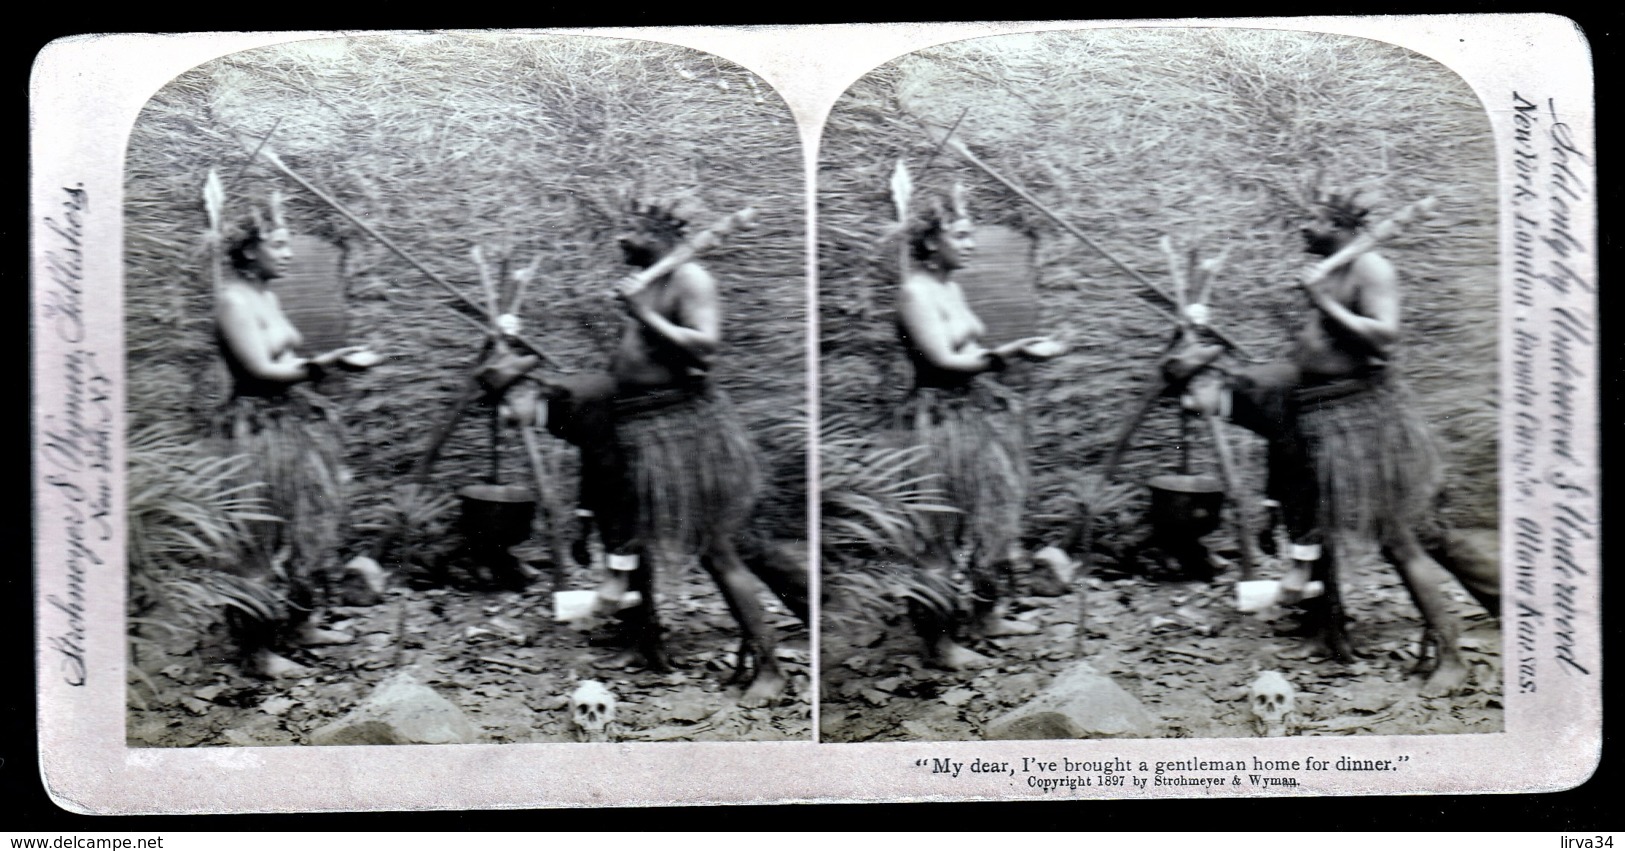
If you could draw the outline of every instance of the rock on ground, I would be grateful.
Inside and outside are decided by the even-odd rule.
[[[467,744],[480,740],[475,727],[457,706],[407,673],[401,671],[380,684],[362,705],[339,720],[314,731],[311,736],[312,743],[319,745],[438,744]]]
[[[1161,722],[1152,716],[1139,701],[1086,661],[1078,661],[1063,671],[1035,698],[989,723],[985,732],[989,739],[1024,740],[1088,738],[1147,738],[1161,735]]]

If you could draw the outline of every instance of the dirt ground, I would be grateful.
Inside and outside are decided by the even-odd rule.
[[[715,587],[696,564],[658,577],[657,599],[676,670],[666,674],[604,666],[621,651],[588,645],[588,635],[553,620],[548,578],[540,578],[524,591],[494,590],[454,571],[451,581],[431,587],[407,587],[398,581],[380,605],[328,609],[327,625],[355,635],[353,644],[293,650],[289,657],[317,671],[313,676],[274,683],[246,676],[229,657],[224,631],[157,647],[142,645],[132,669],[127,739],[131,747],[221,745],[260,746],[308,744],[312,732],[344,716],[392,674],[403,670],[459,707],[487,743],[575,742],[567,697],[581,678],[604,682],[618,698],[618,741],[734,741],[805,740],[811,738],[808,629],[774,601],[767,614],[780,639],[779,661],[790,678],[791,692],[779,706],[745,710],[736,704],[741,687],[728,685],[739,633]],[[594,577],[572,565],[565,587],[592,588]]]
[[[924,666],[919,642],[901,615],[837,633],[826,628],[822,638],[821,741],[980,740],[988,723],[1030,699],[1076,658],[1081,612],[1086,659],[1140,701],[1171,737],[1210,738],[1255,736],[1246,688],[1261,670],[1279,670],[1296,686],[1301,736],[1487,733],[1503,730],[1501,634],[1498,621],[1451,581],[1447,589],[1452,609],[1463,622],[1462,647],[1473,678],[1467,691],[1449,698],[1421,699],[1422,676],[1409,673],[1416,662],[1422,622],[1395,570],[1369,556],[1344,572],[1342,584],[1350,637],[1362,658],[1347,664],[1327,660],[1314,640],[1285,634],[1298,622],[1278,609],[1273,619],[1237,612],[1234,601],[1238,568],[1231,567],[1210,583],[1157,581],[1141,575],[1112,578],[1105,572],[1080,579],[1083,588],[1059,597],[1017,597],[1010,608],[1015,618],[1041,626],[1036,635],[992,639],[976,647],[1003,663],[980,671],[947,673]],[[1267,566],[1260,578],[1276,575]]]

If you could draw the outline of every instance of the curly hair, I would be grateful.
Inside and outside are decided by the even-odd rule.
[[[936,248],[931,243],[935,240],[955,222],[970,218],[966,207],[963,187],[956,184],[949,202],[940,197],[933,197],[930,202],[909,224],[906,234],[910,244],[912,257],[916,260],[927,260]]]
[[[1351,230],[1363,229],[1371,210],[1358,202],[1360,190],[1355,190],[1346,194],[1335,191],[1315,197],[1314,205],[1327,212],[1332,223],[1338,227]]]
[[[254,261],[247,256],[248,251],[257,247],[264,241],[269,230],[258,215],[244,215],[235,222],[226,231],[223,237],[227,256],[233,267],[239,271],[244,271],[252,267]]]
[[[688,221],[677,214],[677,204],[656,201],[643,205],[633,201],[627,205],[625,212],[628,227],[636,232],[650,236],[671,245],[681,242],[685,235]]]
[[[255,205],[226,228],[222,238],[229,260],[234,268],[240,271],[249,269],[253,262],[247,255],[247,251],[256,247],[275,231],[287,227],[283,212],[283,198],[280,191],[272,190],[267,199],[269,207],[268,214]]]
[[[927,260],[935,250],[934,242],[951,223],[950,215],[939,202],[934,201],[922,215],[915,216],[908,226],[907,233],[913,259],[918,260]]]

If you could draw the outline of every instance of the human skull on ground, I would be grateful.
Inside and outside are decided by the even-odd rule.
[[[1296,725],[1296,692],[1290,681],[1278,671],[1264,671],[1257,676],[1249,687],[1249,708],[1254,717],[1254,727],[1258,734],[1264,736],[1280,736],[1291,735]]]
[[[585,742],[608,742],[610,731],[615,719],[617,703],[615,695],[601,682],[594,680],[584,680],[579,683],[570,698],[572,722],[578,740]]]

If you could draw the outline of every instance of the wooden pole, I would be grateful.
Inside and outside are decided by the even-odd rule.
[[[1406,206],[1387,219],[1362,233],[1338,251],[1317,263],[1304,273],[1303,282],[1305,286],[1313,286],[1335,271],[1394,236],[1407,224],[1419,218],[1429,217],[1437,208],[1438,204],[1436,197],[1430,196]]]
[[[1129,440],[1147,415],[1153,405],[1167,389],[1167,383],[1158,376],[1153,382],[1120,429],[1105,461],[1102,475],[1109,481],[1113,478]]]
[[[454,311],[478,327],[484,333],[489,334],[490,330],[486,323],[494,324],[496,317],[488,314],[486,309],[408,253],[404,249],[363,220],[359,216],[286,165],[270,147],[261,145],[258,153],[284,174],[338,212],[394,253],[485,319],[485,324],[458,311]],[[521,337],[514,336],[512,340],[545,361],[556,363],[538,346]]]
[[[427,483],[429,472],[437,455],[470,404],[483,393],[483,389],[475,379],[470,378],[469,383],[460,397],[454,403],[450,415],[434,434],[424,452],[419,458],[412,471],[412,479],[419,484]]]
[[[755,227],[758,214],[754,208],[747,207],[724,217],[705,230],[682,242],[669,251],[648,267],[633,273],[628,277],[636,279],[640,290],[684,264],[694,260],[720,247],[724,239],[738,231],[748,231]]]
[[[1184,308],[1189,304],[1188,297],[1188,288],[1183,268],[1169,236],[1165,233],[1159,241],[1159,246],[1164,254],[1169,267],[1170,278],[1174,286],[1174,296],[1176,308],[1179,312],[1179,320],[1182,327],[1188,325],[1188,318],[1185,313]]]
[[[1150,307],[1168,320],[1178,323],[1181,319],[1173,313],[1180,307],[1173,296],[1139,272],[1128,266],[1077,228],[1066,221],[1025,189],[992,168],[971,152],[965,144],[957,139],[949,138],[944,140],[948,148],[1026,201],[1068,233],[1081,241],[1146,288],[1139,293]],[[1249,351],[1213,326],[1204,326],[1217,339],[1241,357],[1253,359]],[[1154,294],[1163,304],[1157,304],[1146,293]],[[926,128],[927,135],[936,140],[931,130]]]
[[[1221,473],[1231,501],[1233,525],[1242,552],[1242,580],[1254,579],[1260,558],[1251,525],[1247,518],[1229,447],[1220,417],[1207,417],[1219,460]]]
[[[527,286],[536,274],[542,258],[538,253],[524,271],[515,274],[516,282],[512,297],[508,306],[507,312],[517,314],[523,305]]]
[[[1128,441],[1146,416],[1154,402],[1166,392],[1169,386],[1166,379],[1159,373],[1154,377],[1144,396],[1120,429],[1105,462],[1102,475],[1109,482],[1114,476],[1122,455],[1126,448]],[[1183,330],[1177,330],[1164,348],[1162,357],[1166,358],[1176,348],[1185,337]]]
[[[519,428],[535,481],[539,498],[546,514],[546,522],[553,563],[552,581],[554,590],[561,590],[566,560],[569,556],[569,548],[564,536],[566,520],[565,511],[547,475],[533,430],[522,424]]]
[[[496,284],[494,283],[482,249],[479,245],[474,245],[471,249],[471,257],[477,268],[482,291],[486,301],[486,313],[493,320],[502,312]]]

